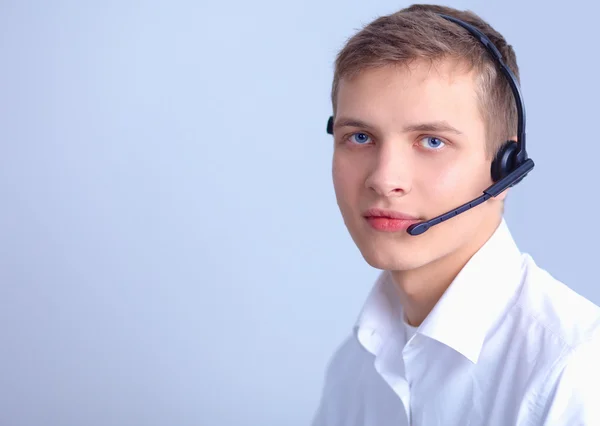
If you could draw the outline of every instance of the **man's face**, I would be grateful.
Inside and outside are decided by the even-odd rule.
[[[481,195],[483,190],[492,184],[489,158],[486,154],[485,126],[479,110],[473,75],[462,71],[447,61],[433,65],[417,61],[409,67],[388,67],[368,70],[351,79],[342,79],[339,86],[334,131],[333,180],[337,201],[347,228],[366,261],[375,268],[396,271],[405,271],[421,267],[458,251],[467,250],[472,241],[481,240],[481,233],[488,233],[502,214],[501,196],[436,226],[419,236],[410,236],[405,228],[413,222],[374,217],[394,215],[389,211],[423,220],[431,219]],[[382,209],[374,212],[369,209]]]

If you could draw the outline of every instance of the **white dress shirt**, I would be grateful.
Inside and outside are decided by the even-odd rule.
[[[407,327],[390,274],[384,271],[375,284],[356,323],[353,334],[339,347],[328,365],[321,400],[312,426],[472,426],[579,425],[600,426],[600,308],[576,293],[534,263],[532,258],[518,249],[506,224],[503,220],[495,233],[465,266],[418,329]]]

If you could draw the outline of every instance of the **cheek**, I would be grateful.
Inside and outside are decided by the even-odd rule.
[[[334,155],[332,165],[332,176],[334,185],[336,192],[342,193],[346,194],[355,191],[359,189],[360,181],[360,168],[355,164],[347,160],[348,159],[341,155]]]
[[[452,165],[443,166],[430,169],[428,174],[426,180],[421,180],[421,188],[428,193],[428,198],[440,200],[452,199],[453,201],[462,198],[479,195],[487,184],[485,173],[481,167],[473,168],[473,161],[469,164],[457,163],[448,163]]]
[[[340,163],[339,159],[335,156],[334,156],[332,164],[332,173],[333,183],[336,190],[337,192],[340,188],[340,186],[344,181],[343,177],[344,171],[344,170]]]
[[[450,193],[455,193],[457,189],[464,185],[465,180],[467,179],[466,174],[466,169],[458,167],[441,167],[431,170],[428,181],[431,194],[432,195],[437,197],[446,195]]]

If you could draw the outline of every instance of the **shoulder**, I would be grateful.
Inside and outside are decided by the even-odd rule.
[[[364,390],[364,384],[369,375],[368,370],[374,368],[374,357],[362,347],[354,335],[350,335],[338,346],[330,358],[326,367],[322,392],[317,411],[313,418],[312,426],[337,423],[343,416],[348,416],[351,411],[358,408],[359,402],[357,398]]]
[[[568,351],[591,339],[600,329],[600,307],[576,292],[568,286],[554,277],[547,271],[537,265],[529,255],[524,255],[524,280],[521,291],[517,299],[517,306],[525,320],[542,331],[549,338],[554,339],[561,348]]]
[[[523,284],[515,306],[519,322],[523,325],[531,345],[536,346],[536,363],[543,371],[543,375],[540,379],[536,404],[541,410],[541,419],[544,424],[600,424],[600,405],[597,401],[600,394],[600,307],[578,293],[537,265],[530,256],[525,255]]]
[[[326,393],[333,392],[334,394],[337,389],[346,389],[350,386],[355,385],[360,381],[361,373],[366,367],[373,366],[374,356],[366,351],[358,341],[355,335],[351,334],[344,339],[338,346],[330,358],[326,368],[324,389]]]
[[[600,406],[598,398],[600,394],[600,332],[596,331],[588,340],[581,342],[575,347],[565,352],[564,356],[560,358],[549,375],[546,385],[542,391],[539,406],[544,407],[542,418],[544,424],[578,424],[593,425],[600,424]]]

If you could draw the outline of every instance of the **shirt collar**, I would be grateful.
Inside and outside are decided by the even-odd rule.
[[[473,362],[477,363],[482,346],[488,332],[514,297],[521,282],[521,273],[522,257],[505,221],[503,220],[490,238],[471,258],[457,276],[419,328],[419,332],[452,348]]]
[[[521,280],[521,254],[504,220],[500,224],[488,241],[475,253],[460,272],[418,329],[418,333],[445,344],[463,355],[474,363],[478,361],[482,346],[488,331],[506,308],[507,303],[514,297]],[[355,333],[362,346],[376,356],[385,342],[392,335],[402,331],[403,311],[398,298],[391,275],[388,271],[384,271],[380,275],[371,291],[355,325]]]
[[[372,354],[377,356],[385,342],[402,327],[403,312],[396,291],[391,274],[387,271],[383,271],[377,279],[365,303],[356,323],[354,329],[356,337],[364,348]]]

